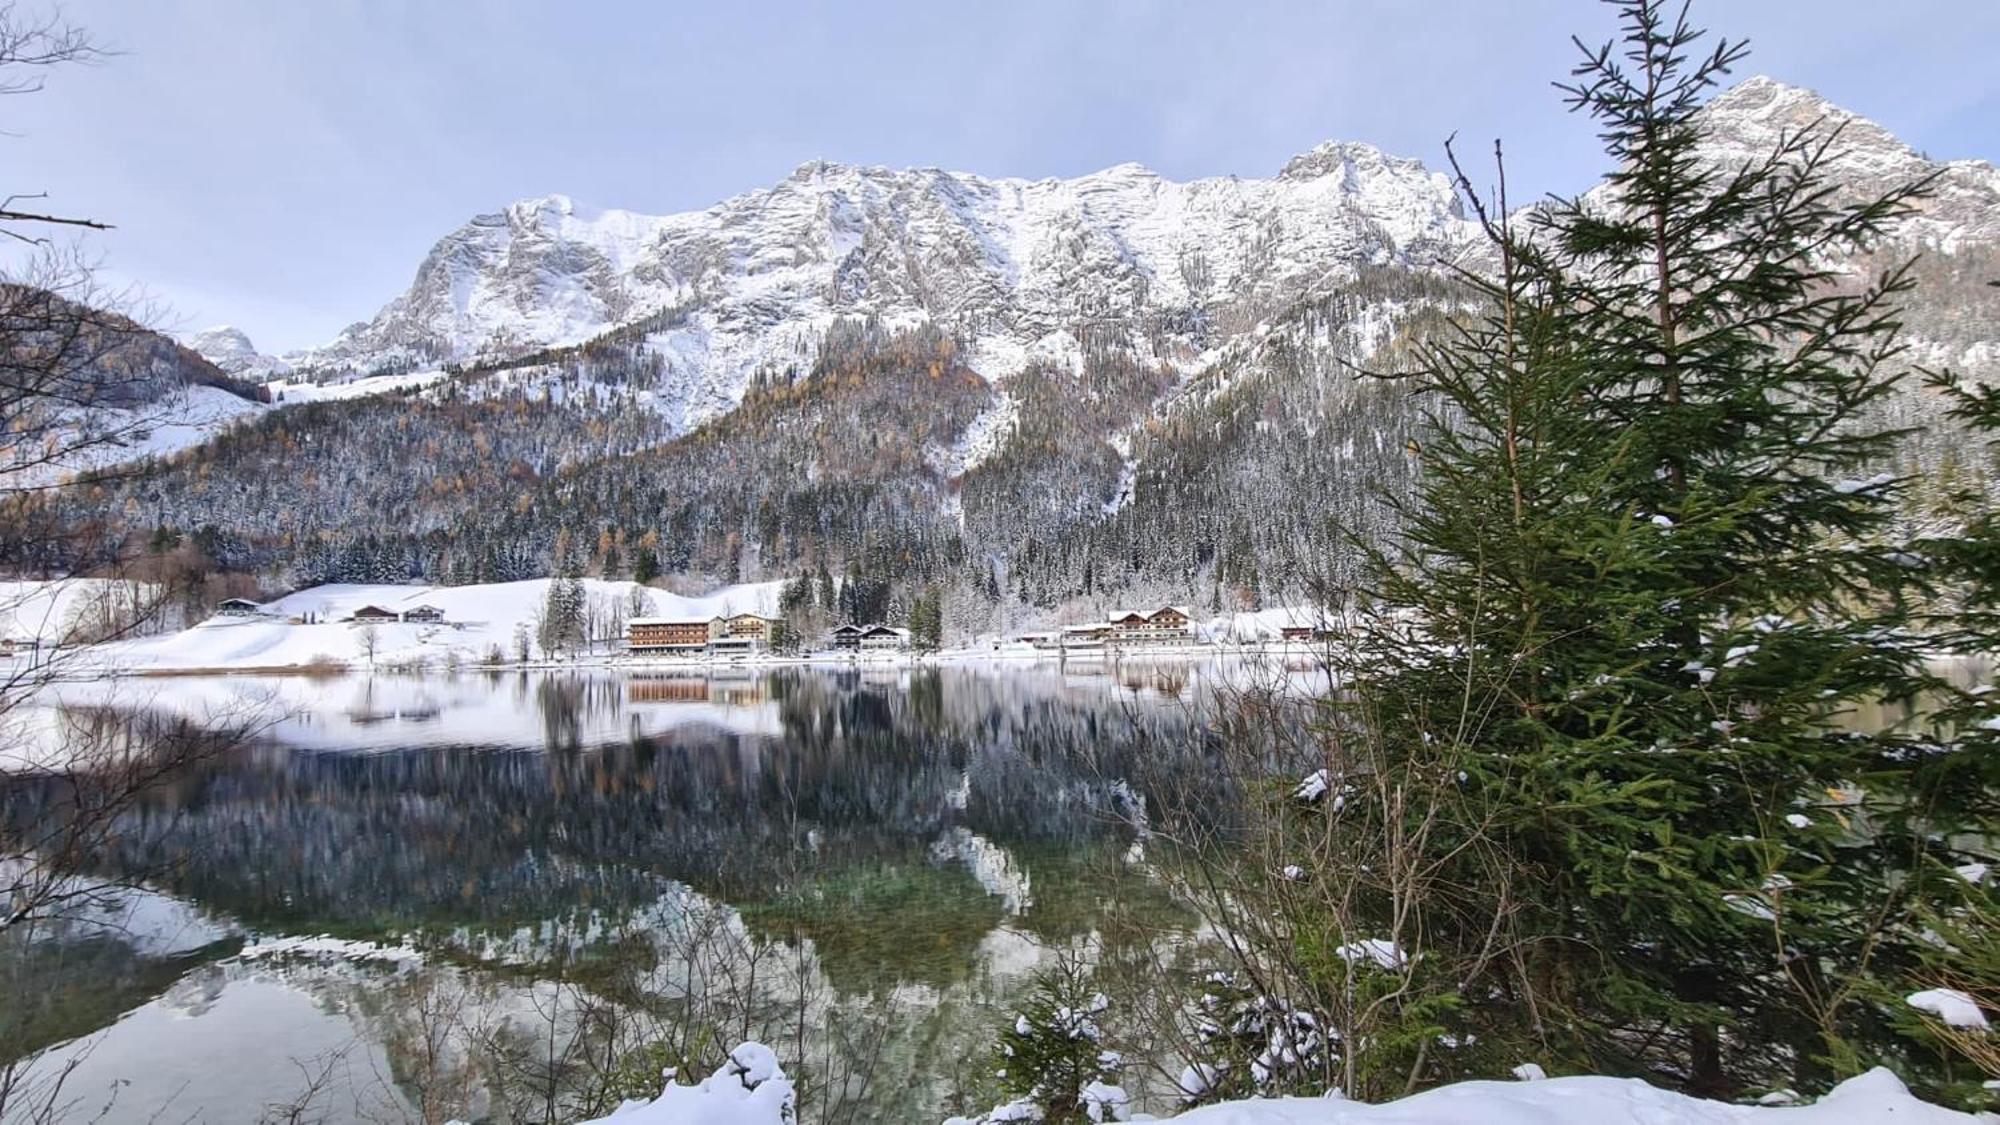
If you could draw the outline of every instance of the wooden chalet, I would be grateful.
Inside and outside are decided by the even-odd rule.
[[[215,616],[240,617],[262,616],[264,608],[257,602],[243,598],[228,598],[217,603],[213,612]]]
[[[445,612],[439,607],[428,605],[419,605],[403,612],[402,619],[405,623],[438,624],[443,623],[445,619]]]
[[[1288,643],[1308,643],[1328,641],[1332,638],[1332,630],[1321,626],[1305,625],[1286,625],[1281,627],[1281,639]]]
[[[874,625],[865,630],[859,639],[859,648],[864,651],[894,651],[907,649],[911,642],[910,630],[881,625]]]
[[[848,623],[836,627],[829,635],[829,647],[835,651],[858,651],[861,647],[861,639],[868,630],[867,626]]]
[[[367,605],[356,610],[347,618],[350,624],[373,624],[396,623],[401,619],[396,612],[379,606]]]
[[[1109,632],[1106,639],[1110,643],[1122,646],[1169,645],[1193,643],[1191,612],[1188,607],[1167,606],[1151,610],[1117,610],[1108,619]]]

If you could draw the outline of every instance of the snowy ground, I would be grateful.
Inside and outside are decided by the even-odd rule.
[[[154,596],[150,586],[114,579],[79,578],[48,581],[22,580],[0,582],[0,637],[20,641],[35,641],[45,645],[58,643],[67,631],[66,625],[91,604],[107,599],[119,604],[143,603]]]
[[[1906,1125],[1972,1124],[1977,1118],[1920,1102],[1889,1070],[1879,1068],[1841,1084],[1813,1105],[1796,1107],[1746,1106],[1696,1099],[1656,1088],[1638,1080],[1585,1076],[1518,1082],[1476,1081],[1450,1085],[1387,1104],[1372,1105],[1331,1098],[1294,1098],[1231,1102],[1190,1111],[1171,1120],[1192,1125],[1725,1125],[1860,1125],[1873,1122]],[[696,1085],[669,1084],[659,1099],[630,1103],[593,1125],[779,1125],[789,1121],[794,1089],[770,1050],[748,1042],[732,1051],[730,1062]]]
[[[373,640],[375,667],[483,661],[496,646],[512,660],[517,628],[526,628],[531,638],[551,580],[537,580],[464,586],[334,584],[308,588],[264,604],[264,617],[215,617],[178,633],[106,644],[79,656],[77,670],[104,673],[182,671],[209,669],[301,669],[316,666],[366,667],[370,662],[367,644]],[[773,612],[781,583],[772,582],[732,586],[703,597],[684,597],[653,589],[646,590],[654,615],[699,618],[740,611]],[[388,623],[364,626],[344,622],[355,610],[372,605],[398,613],[425,604],[444,610],[443,624]],[[586,596],[601,620],[608,622],[615,607],[626,606],[636,584],[619,581],[584,580]],[[314,620],[314,624],[292,624],[294,617]]]
[[[397,375],[368,376],[347,381],[322,384],[302,381],[276,380],[267,385],[275,402],[281,404],[350,400],[403,390],[427,388],[445,377],[445,372],[435,370]]]
[[[195,385],[168,395],[156,402],[130,409],[98,408],[91,415],[93,432],[109,436],[99,440],[68,436],[61,440],[84,445],[59,460],[14,471],[0,470],[11,488],[33,487],[53,483],[73,474],[128,463],[149,456],[165,456],[201,444],[239,421],[256,416],[269,408],[216,387]]]
[[[484,662],[496,647],[512,663],[519,629],[533,637],[551,580],[463,586],[331,584],[305,589],[265,603],[260,617],[216,616],[179,632],[117,642],[71,653],[70,674],[102,674],[363,667],[372,663],[380,669]],[[106,580],[73,579],[53,582],[0,582],[0,636],[56,641],[76,606],[110,587]],[[1288,607],[1213,617],[1195,627],[1199,642],[1119,654],[1125,659],[1152,656],[1198,657],[1245,649],[1288,651],[1279,643],[1283,626],[1320,624],[1323,619],[1310,608]],[[697,619],[738,612],[776,613],[782,582],[771,581],[730,586],[703,596],[685,596],[647,587],[648,615]],[[583,584],[601,635],[593,651],[567,663],[618,663],[666,666],[702,666],[707,659],[625,655],[611,626],[614,612],[628,617],[635,583],[586,579]],[[933,655],[942,660],[1053,659],[1058,653],[991,636]],[[386,623],[364,627],[344,621],[357,610],[372,605],[398,613],[427,604],[445,611],[443,624]],[[907,663],[915,658],[909,653],[875,652],[858,657],[867,663]],[[1070,660],[1107,659],[1109,653],[1071,653]],[[855,657],[828,653],[817,658],[844,662]],[[1310,654],[1313,645],[1299,644],[1297,651]]]
[[[277,381],[267,384],[275,405],[255,402],[217,387],[194,385],[133,410],[101,408],[92,415],[97,432],[115,435],[115,439],[93,444],[51,464],[35,466],[8,474],[8,483],[15,487],[39,486],[88,470],[109,468],[150,457],[164,457],[202,445],[237,424],[253,420],[274,409],[297,403],[356,399],[404,389],[426,388],[445,377],[442,371],[371,377],[323,385]]]

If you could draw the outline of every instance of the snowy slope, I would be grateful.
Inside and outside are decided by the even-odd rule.
[[[69,624],[93,603],[106,602],[119,606],[148,605],[157,597],[157,587],[115,579],[73,578],[47,581],[24,580],[0,581],[0,638],[21,642],[32,641],[44,645],[59,643],[67,632]]]
[[[201,669],[298,668],[321,664],[367,665],[366,631],[342,620],[368,604],[400,613],[417,605],[434,605],[446,613],[442,626],[397,622],[372,626],[376,665],[482,660],[494,646],[512,655],[516,627],[526,627],[532,635],[551,580],[460,586],[334,584],[308,588],[266,604],[264,618],[215,617],[177,633],[102,645],[89,653],[92,666],[114,671],[159,671]],[[647,590],[655,615],[700,618],[738,611],[774,612],[782,582],[730,586],[705,597],[684,597],[657,590]],[[608,617],[611,607],[625,604],[634,583],[584,580],[586,594]],[[290,624],[293,616],[314,618],[315,624]]]

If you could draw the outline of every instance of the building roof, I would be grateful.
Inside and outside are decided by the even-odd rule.
[[[908,629],[901,628],[884,625],[873,625],[863,630],[863,636],[873,636],[887,634],[907,638],[911,635]]]
[[[835,634],[846,633],[865,633],[872,627],[849,623],[845,623],[834,628],[831,632]]]
[[[443,613],[444,611],[439,607],[427,604],[422,604],[408,608],[405,613],[416,612],[430,612]]]
[[[630,626],[659,626],[676,625],[699,626],[705,627],[710,623],[708,619],[685,618],[645,617],[628,618],[626,624]]]
[[[1192,619],[1191,607],[1182,605],[1170,605],[1147,609],[1115,609],[1108,617],[1107,621],[1117,621],[1130,617],[1137,617],[1145,620],[1149,620],[1165,612],[1171,611]]]
[[[261,604],[250,599],[237,597],[223,599],[217,603],[218,607],[231,606],[243,606],[253,608],[261,608]]]
[[[376,605],[366,605],[353,611],[351,615],[357,617],[365,615],[393,617],[398,616],[395,612]]]

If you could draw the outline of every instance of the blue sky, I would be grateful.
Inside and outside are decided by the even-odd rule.
[[[693,209],[775,181],[806,160],[955,168],[991,175],[1067,176],[1133,160],[1173,177],[1273,174],[1289,156],[1330,138],[1363,140],[1436,165],[1453,130],[1478,149],[1503,136],[1516,195],[1585,187],[1600,166],[1587,123],[1566,114],[1547,84],[1572,62],[1571,33],[1595,42],[1615,33],[1611,11],[1586,0],[1477,0],[1164,3],[1076,0],[993,3],[587,2],[458,3],[376,0],[72,0],[66,14],[123,53],[98,65],[55,73],[43,94],[0,101],[0,159],[9,191],[49,190],[59,207],[119,224],[90,245],[112,278],[139,283],[167,307],[164,326],[175,331],[234,322],[269,352],[321,342],[402,290],[431,242],[469,217],[523,197],[559,191],[591,204],[659,213]],[[2000,1],[1971,0],[1701,0],[1696,21],[1753,40],[1752,72],[1811,87],[1938,157],[2000,157]]]

